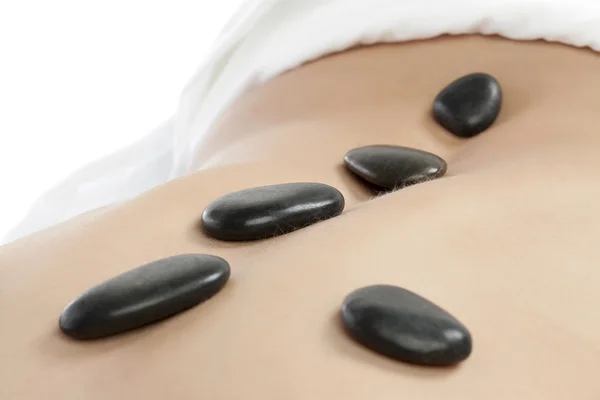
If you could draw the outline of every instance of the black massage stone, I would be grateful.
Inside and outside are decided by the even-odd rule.
[[[128,331],[161,320],[195,306],[211,297],[221,290],[230,277],[230,267],[226,261],[216,256],[197,254],[193,255],[179,255],[156,261],[126,272],[87,290],[65,308],[60,317],[59,326],[66,335],[76,339],[96,339]]]
[[[320,183],[288,183],[252,188],[228,194],[210,203],[204,211],[202,217],[202,227],[206,234],[216,239],[227,241],[246,241],[264,239],[287,233],[339,215],[343,211],[345,203],[344,197],[336,188]]]
[[[434,101],[433,114],[436,121],[450,132],[459,137],[466,138],[473,137],[490,127],[496,119],[501,109],[502,93],[499,83],[494,77],[483,73],[475,73],[464,76],[453,82],[440,92]]]
[[[447,366],[456,364],[464,360],[470,355],[472,348],[471,334],[464,326],[447,312],[419,295],[398,287],[386,285],[377,285],[359,289],[349,294],[343,302],[342,311],[342,319],[350,335],[361,344],[386,356],[408,363],[430,366]]]
[[[447,172],[447,164],[443,159],[434,154],[419,150],[400,146],[382,145],[372,145],[351,150],[345,155],[344,160],[346,167],[354,174],[371,184],[385,189],[394,190],[441,177]]]

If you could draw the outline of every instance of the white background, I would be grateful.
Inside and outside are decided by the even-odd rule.
[[[0,0],[0,239],[24,216],[32,202],[43,192],[83,165],[133,142],[170,117],[175,111],[181,90],[206,55],[214,39],[241,1],[237,0],[102,0]]]

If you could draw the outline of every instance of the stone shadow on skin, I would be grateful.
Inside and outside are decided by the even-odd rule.
[[[347,169],[343,163],[337,167],[341,170],[343,170],[343,174],[350,183],[353,183],[350,185],[357,188],[352,191],[361,196],[365,196],[365,193],[368,197],[368,200],[384,195],[391,192],[389,189],[382,188],[367,181],[361,178],[352,172]],[[358,187],[360,187],[364,190],[359,190]]]
[[[344,181],[344,183],[347,183],[348,189],[353,197],[358,198],[364,198],[366,202],[368,199],[378,195],[381,190],[382,189],[378,187],[360,179],[359,177],[349,171],[346,167],[343,162],[343,155],[342,155],[340,164],[336,165],[336,169],[339,175]]]

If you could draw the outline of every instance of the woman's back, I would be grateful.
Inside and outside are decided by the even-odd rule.
[[[596,149],[600,142],[595,100],[600,90],[600,56],[590,51],[540,42],[527,43],[474,36],[360,48],[318,60],[275,79],[245,94],[230,107],[206,136],[205,147],[194,155],[195,173],[163,185],[135,199],[94,212],[0,248],[0,315],[5,322],[0,345],[0,397],[8,399],[117,399],[125,398],[222,399],[484,399],[597,399],[600,395],[594,372],[600,350],[598,305],[600,280],[597,213],[600,203]],[[64,306],[86,289],[113,276],[156,259],[184,253],[206,253],[221,256],[231,264],[232,278],[223,291],[206,303],[159,324],[97,342],[75,342],[59,332],[57,320]],[[345,296],[355,289],[374,284],[392,284],[410,289],[444,307],[466,325],[473,337],[473,354],[458,367],[441,369],[410,366],[379,356],[351,340],[342,328],[338,310]],[[199,221],[206,204],[229,192],[262,185],[307,181],[322,182],[338,188],[346,197],[346,210],[341,216],[265,241],[233,243],[210,239],[200,230]],[[433,152],[448,161],[448,176],[378,197],[342,167],[344,154],[352,148],[374,144],[402,145]],[[433,98],[448,82],[470,72],[486,72],[499,79],[504,97],[501,115],[489,130],[470,140],[455,138],[438,125],[430,115]]]

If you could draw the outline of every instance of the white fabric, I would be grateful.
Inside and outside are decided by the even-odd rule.
[[[312,59],[360,44],[404,41],[434,37],[444,34],[463,34],[467,33],[494,34],[517,40],[541,39],[600,50],[600,0],[247,0],[240,8],[223,30],[211,54],[183,92],[178,111],[174,117],[136,144],[104,159],[87,166],[38,199],[27,216],[7,237],[9,241],[52,225],[89,210],[131,198],[170,179],[189,173],[194,150],[202,144],[203,137],[217,117],[230,103],[251,86],[261,84],[279,74]]]

